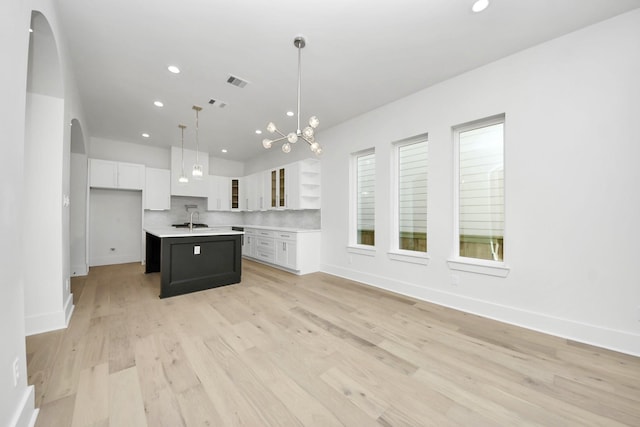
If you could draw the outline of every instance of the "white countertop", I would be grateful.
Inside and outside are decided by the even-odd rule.
[[[166,237],[190,237],[205,236],[228,235],[241,235],[245,232],[231,230],[231,227],[218,227],[196,228],[189,230],[189,228],[183,227],[173,227],[170,226],[166,227],[158,227],[144,228],[144,231],[157,237],[163,238]]]
[[[243,225],[245,231],[247,228],[252,229],[258,229],[278,231],[291,232],[320,232],[320,229],[305,229],[286,227],[269,226],[257,225]]]

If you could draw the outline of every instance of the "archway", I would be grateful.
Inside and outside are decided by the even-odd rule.
[[[52,29],[44,15],[34,10],[31,17],[31,34],[29,45],[25,124],[24,183],[24,206],[15,207],[23,212],[23,220],[25,304],[25,327],[27,335],[65,327],[73,305],[69,306],[69,295],[64,283],[68,280],[68,255],[65,262],[65,256],[68,252],[68,225],[65,232],[64,222],[68,222],[68,209],[64,202],[64,175],[68,176],[69,142],[65,145],[64,104],[64,89],[58,49]]]

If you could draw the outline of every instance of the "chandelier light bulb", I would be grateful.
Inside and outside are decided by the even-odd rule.
[[[308,126],[303,129],[302,134],[305,138],[312,138],[314,135],[314,131],[312,127],[310,126]]]
[[[312,116],[309,120],[309,125],[314,129],[318,127],[320,122],[319,123],[319,119],[315,116]]]
[[[185,184],[189,182],[188,178],[185,176],[183,175],[179,177],[178,182],[182,184]]]
[[[203,176],[203,170],[202,165],[198,164],[194,164],[192,172],[192,177],[193,175],[194,179],[201,179]]]
[[[277,130],[276,126],[273,122],[269,122],[266,129],[267,129],[268,132],[272,133],[276,131]]]
[[[296,133],[292,132],[287,135],[287,139],[289,143],[296,143],[298,139],[298,137]]]
[[[270,149],[272,146],[272,140],[264,138],[262,142],[264,148],[266,149]]]
[[[312,152],[316,153],[318,149],[321,146],[316,142],[314,140],[314,142],[310,144],[310,148]]]
[[[315,154],[318,156],[320,156],[322,154],[323,150],[321,146],[317,146],[319,147],[315,150]]]
[[[289,153],[291,150],[291,146],[289,142],[282,144],[282,151],[285,153]]]

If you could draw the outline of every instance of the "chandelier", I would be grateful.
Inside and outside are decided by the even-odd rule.
[[[195,127],[196,149],[196,161],[193,166],[192,173],[193,178],[198,180],[203,178],[203,167],[201,163],[200,165],[199,158],[199,136],[198,115],[200,110],[201,112],[202,107],[194,105],[192,108],[195,112],[196,116]]]
[[[300,102],[301,80],[301,51],[305,46],[306,42],[303,36],[296,36],[294,40],[294,45],[298,50],[298,71],[297,94],[297,130],[286,135],[279,130],[273,122],[268,123],[266,130],[271,133],[277,133],[281,137],[273,140],[265,138],[262,143],[265,149],[270,149],[273,143],[286,140],[282,147],[282,152],[289,153],[291,150],[291,144],[295,144],[300,139],[304,140],[309,146],[312,152],[319,156],[322,152],[322,148],[319,143],[315,141],[314,133],[319,124],[319,120],[316,116],[312,116],[309,120],[309,124],[302,131],[300,125]]]

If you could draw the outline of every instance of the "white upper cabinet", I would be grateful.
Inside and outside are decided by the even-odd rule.
[[[171,206],[170,193],[170,183],[171,175],[169,170],[150,168],[146,167],[146,181],[144,193],[145,203],[145,209],[154,210],[170,210]]]
[[[265,175],[262,171],[245,177],[244,180],[245,195],[246,201],[245,206],[247,211],[257,211],[266,209],[264,197],[264,189],[263,178]]]
[[[209,175],[211,176],[207,176],[208,185],[207,204],[207,210],[230,211],[230,188],[230,180],[228,177]]]
[[[184,163],[182,156],[182,149],[179,147],[171,147],[171,195],[182,196],[207,197],[209,192],[209,182],[208,178],[209,170],[209,155],[205,152],[198,152],[198,162],[203,166],[203,177],[200,179],[195,179],[192,175],[192,170],[196,160],[196,150],[184,149]],[[178,181],[183,171],[183,162],[184,164],[184,173],[189,182],[180,184]]]
[[[141,164],[137,164],[118,162],[99,159],[90,159],[89,164],[90,187],[99,188],[125,189],[134,190],[143,190],[145,185],[145,166]]]

